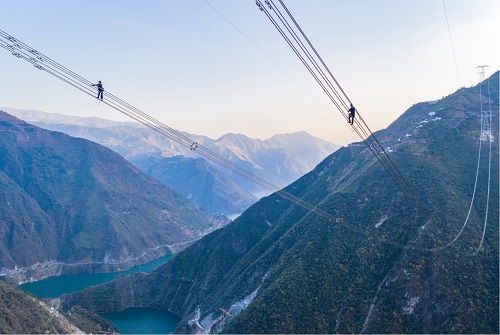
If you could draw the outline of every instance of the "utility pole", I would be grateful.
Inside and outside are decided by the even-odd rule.
[[[476,67],[480,70],[478,72],[480,79],[479,87],[480,93],[481,121],[481,131],[480,140],[485,141],[487,140],[492,141],[491,134],[491,109],[487,107],[487,110],[483,110],[482,95],[482,83],[485,79],[485,75],[486,69],[490,65],[481,65]],[[488,99],[490,99],[489,94],[489,85],[488,88]]]

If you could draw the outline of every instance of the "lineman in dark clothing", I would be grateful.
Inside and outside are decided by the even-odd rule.
[[[103,95],[104,89],[102,84],[100,80],[98,83],[99,84],[92,84],[92,86],[97,86],[98,92],[97,99],[99,99],[99,97],[102,102],[103,98]]]
[[[356,109],[353,105],[352,103],[350,104],[351,108],[349,109],[348,124],[349,122],[352,126],[353,125],[356,111]]]

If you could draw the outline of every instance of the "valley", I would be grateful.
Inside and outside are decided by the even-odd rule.
[[[20,285],[22,290],[35,294],[38,298],[57,299],[60,295],[72,293],[96,285],[106,283],[117,276],[128,275],[138,272],[149,272],[172,257],[173,253],[179,252],[205,235],[227,224],[227,219],[220,215],[208,220],[210,224],[204,229],[200,229],[187,240],[144,248],[120,259],[113,259],[111,252],[107,252],[102,260],[85,259],[73,261],[64,261],[56,259],[39,259],[32,264],[25,263],[29,266],[21,266],[21,261],[11,268],[6,263],[2,263],[0,275],[6,280]],[[4,134],[13,134],[16,142],[23,134],[27,144],[23,147],[32,148],[41,147],[50,148],[59,160],[63,160],[62,151],[56,146],[66,141],[82,141],[72,139],[61,133],[55,133],[36,127],[3,113],[1,117]],[[142,325],[141,331],[154,330],[163,331],[167,329],[174,330],[180,320],[175,314],[146,308],[135,309],[133,308],[105,315],[119,324],[124,320],[120,328],[127,332],[137,332],[137,324]],[[5,184],[18,190],[19,196],[24,197],[33,203],[32,207],[37,211],[41,210],[39,215],[49,222],[48,227],[57,226],[58,216],[54,216],[50,210],[50,197],[40,197],[30,189],[25,190],[25,183],[21,177],[15,175],[5,156],[0,165]],[[73,176],[78,169],[72,166],[73,172],[67,173],[68,168],[64,166],[59,177],[56,172],[42,179],[48,180],[46,185],[39,181],[38,189],[51,188],[55,178],[61,178],[58,182],[66,192],[68,188],[64,183],[68,176]],[[6,222],[16,221],[12,206],[19,200],[11,193],[6,197],[8,206],[0,210]],[[10,147],[10,137],[4,137],[3,150],[10,155],[16,157]],[[41,167],[32,168],[25,162],[20,162],[24,169],[35,171]],[[40,137],[50,138],[57,137],[56,141],[38,142]],[[242,210],[256,200],[252,201],[243,207],[228,208],[228,211]],[[269,192],[253,191],[258,197],[267,196]],[[160,321],[166,313],[170,315],[166,324]],[[73,156],[61,166],[73,164]],[[69,177],[73,185],[80,177]],[[38,159],[42,162],[46,160],[43,152]],[[52,189],[52,193],[62,200],[61,195]],[[21,259],[19,254],[13,254],[12,259]],[[233,219],[242,214],[240,212],[232,214]],[[42,234],[46,234],[41,225],[38,229]],[[48,168],[42,166],[42,177]],[[182,158],[189,163],[196,160]],[[151,259],[155,260],[145,264],[140,264]],[[123,214],[130,215],[130,211],[124,211]],[[71,203],[69,198],[65,198],[66,203]],[[226,178],[220,175],[216,179]],[[50,242],[52,248],[57,245]],[[21,146],[15,150],[23,150]],[[141,162],[135,157],[136,162]],[[187,179],[191,176],[188,172]],[[83,140],[82,144],[88,144]],[[57,307],[58,303],[51,307]]]
[[[88,118],[49,113],[33,110],[23,110],[3,107],[9,113],[43,128],[64,133],[96,142],[118,153],[138,167],[144,172],[169,186],[208,212],[228,214],[243,211],[259,199],[253,193],[266,193],[260,187],[244,178],[202,158],[175,142],[138,123],[113,121],[92,117]],[[279,134],[265,140],[253,139],[241,134],[227,134],[217,139],[212,139],[205,136],[184,133],[221,156],[259,175],[280,187],[284,187],[312,169],[318,163],[340,147],[302,131],[290,134]]]
[[[180,319],[177,315],[161,310],[149,308],[140,308],[131,308],[118,312],[103,313],[100,316],[112,322],[119,330],[121,334],[168,334],[174,331]]]
[[[500,51],[498,43],[500,1],[326,1],[229,1],[225,0],[122,2],[88,0],[84,2],[5,1],[0,32],[1,103],[0,112],[0,334],[500,334]]]
[[[222,215],[211,215],[160,182],[146,175],[117,154],[92,142],[36,127],[0,111],[0,183],[2,187],[0,213],[0,225],[2,230],[0,252],[0,273],[16,283],[37,280],[53,275],[118,271],[155,259],[164,255],[176,253],[206,234],[227,224],[229,220]]]
[[[130,329],[136,329],[131,315],[137,314],[138,318],[164,313],[175,316],[167,327],[175,327],[175,333],[196,333],[200,331],[242,333],[276,332],[303,333],[369,333],[389,330],[396,333],[469,332],[489,333],[498,329],[498,230],[494,225],[482,226],[481,221],[488,213],[488,220],[498,221],[498,189],[485,187],[489,184],[497,185],[498,147],[498,130],[494,129],[485,137],[479,137],[476,106],[482,99],[498,107],[498,86],[493,86],[490,99],[478,93],[480,86],[460,90],[440,100],[415,104],[388,128],[377,134],[418,195],[421,206],[412,202],[361,143],[354,143],[335,152],[302,177],[285,188],[286,193],[310,203],[318,203],[318,211],[282,198],[279,192],[262,198],[227,225],[200,234],[196,241],[188,240],[174,258],[157,268],[115,277],[104,283],[89,281],[89,287],[55,293],[55,306],[62,312],[83,308],[91,313],[130,320]],[[32,127],[4,116],[3,126]],[[478,164],[477,150],[488,157],[492,165]],[[474,186],[473,173],[483,177]],[[473,191],[476,200],[466,212]],[[486,209],[482,206],[487,198],[493,205]],[[488,80],[497,81],[498,72]],[[483,178],[491,168],[490,179]],[[4,171],[10,171],[4,161]],[[479,280],[473,274],[482,273]],[[62,281],[72,277],[60,276]],[[335,322],[328,321],[333,314]]]
[[[36,297],[46,299],[55,299],[62,295],[82,290],[86,288],[108,282],[118,276],[130,275],[139,272],[148,273],[167,262],[174,255],[166,255],[148,263],[139,265],[124,271],[116,272],[85,274],[53,276],[45,279],[34,282],[25,283],[19,286],[20,289],[35,295]],[[168,333],[174,331],[180,319],[175,314],[147,308],[131,308],[120,312],[104,313],[99,316],[112,322],[118,329],[122,333]]]
[[[391,156],[415,190],[425,209],[413,204],[376,161],[366,147],[355,143],[339,150],[319,164],[314,170],[284,189],[309,203],[318,203],[321,209],[337,219],[329,220],[319,212],[309,211],[274,194],[262,199],[226,227],[206,236],[180,253],[170,262],[147,275],[138,274],[125,278],[117,278],[110,283],[61,297],[63,309],[77,304],[98,313],[138,306],[167,310],[181,316],[176,333],[195,333],[206,326],[215,332],[244,333],[359,333],[430,333],[469,332],[494,333],[498,328],[498,228],[494,225],[486,225],[484,244],[473,258],[469,254],[481,245],[487,188],[488,165],[482,164],[478,173],[483,176],[476,192],[469,224],[464,226],[476,172],[479,126],[477,111],[480,99],[489,99],[478,94],[479,86],[460,90],[436,102],[425,102],[414,105],[388,128],[377,134],[384,146],[391,149]],[[497,185],[498,133],[496,129],[491,134],[492,184]],[[498,221],[498,192],[496,187],[489,192],[490,202],[488,220]],[[490,102],[498,109],[498,86],[494,85]],[[241,302],[254,294],[248,305]],[[498,72],[489,80],[498,82]],[[235,317],[225,316],[221,308]]]

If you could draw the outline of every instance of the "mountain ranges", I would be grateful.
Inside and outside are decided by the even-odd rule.
[[[402,191],[362,142],[343,147],[325,159],[310,172],[284,189],[314,207],[308,210],[274,194],[263,198],[229,225],[206,236],[148,275],[142,273],[119,277],[112,282],[60,297],[62,309],[80,306],[92,312],[106,312],[141,306],[158,308],[178,314],[182,319],[177,328],[178,333],[440,333],[499,333],[499,186],[498,115],[493,114],[490,133],[481,132],[481,104],[499,110],[498,71],[489,80],[492,92],[480,94],[479,86],[464,88],[440,100],[415,104],[387,128],[376,133],[377,138],[417,197],[412,198]]]
[[[201,207],[211,213],[220,213],[229,214],[242,212],[259,199],[254,194],[262,195],[264,190],[239,175],[223,170],[219,166],[210,164],[188,149],[137,123],[129,122],[116,122],[94,117],[80,117],[45,113],[40,111],[3,108],[7,112],[20,118],[43,128],[66,133],[72,136],[85,138],[105,146],[120,154],[145,172],[163,182]],[[270,182],[279,187],[284,187],[309,171],[327,156],[337,150],[339,146],[312,136],[305,131],[288,134],[279,134],[265,140],[253,139],[241,134],[226,134],[215,140],[205,136],[182,133],[221,156]]]

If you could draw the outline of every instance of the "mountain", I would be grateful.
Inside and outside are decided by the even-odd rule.
[[[215,140],[207,137],[183,132],[183,134],[245,168],[280,187],[284,187],[309,171],[327,156],[337,150],[339,146],[312,136],[304,131],[295,133],[276,135],[266,140],[253,139],[241,134],[226,134]],[[117,122],[96,118],[87,118],[44,113],[39,111],[4,108],[9,113],[44,128],[63,132],[73,136],[85,138],[101,144],[117,152],[131,161],[136,157],[146,156],[171,157],[180,155],[191,158],[198,158],[191,151],[139,124],[130,122]],[[237,175],[228,174],[237,184],[242,186],[249,192],[262,191],[255,185]],[[197,178],[197,174],[192,174],[190,178]],[[238,194],[232,194],[232,197],[238,199]],[[222,189],[225,185],[220,185],[216,189]],[[245,198],[237,200],[244,203]],[[183,194],[184,190],[177,190]],[[195,194],[194,189],[190,193]]]
[[[180,333],[216,332],[239,333],[499,333],[499,184],[498,115],[494,115],[490,137],[481,137],[480,101],[494,111],[499,109],[498,72],[490,78],[491,95],[479,94],[479,87],[463,88],[441,100],[415,104],[386,129],[375,134],[417,196],[418,201],[408,197],[375,159],[363,143],[354,143],[337,151],[322,162],[312,171],[287,187],[286,191],[315,206],[311,212],[274,194],[260,200],[232,223],[195,243],[149,275],[143,274],[117,278],[112,282],[60,298],[63,308],[79,305],[92,311],[112,311],[134,306],[148,306],[171,311],[183,317],[176,331]],[[488,180],[488,160],[491,159],[491,174]],[[474,192],[476,170],[479,178]],[[479,152],[481,165],[477,170]]]
[[[71,137],[62,133],[45,130],[24,122],[4,112],[0,112],[0,275],[6,275],[17,281],[24,281],[31,277],[40,278],[59,273],[104,271],[124,269],[181,249],[201,236],[226,223],[226,218],[213,216],[195,206],[182,196],[158,181],[148,176],[113,151],[87,140]]]
[[[313,167],[328,155],[338,149],[338,146],[314,137],[305,132],[299,132],[291,134],[276,135],[269,139],[264,141],[250,138],[241,134],[227,134],[221,137],[211,144],[209,148],[220,155],[270,182],[279,187],[283,187],[310,171]],[[230,174],[233,179],[241,185],[248,189],[255,191],[257,187],[239,176]]]
[[[316,137],[314,137],[304,131],[300,131],[292,134],[277,134],[268,139],[264,140],[264,143],[271,147],[279,148],[283,148],[288,151],[293,152],[296,156],[301,158],[305,162],[303,163],[310,171],[313,168],[325,158],[331,154],[340,147]]]
[[[159,152],[163,152],[171,156],[182,154],[188,154],[189,150],[186,150],[175,142],[171,143],[165,136],[158,134],[138,123],[134,122],[117,122],[95,117],[81,117],[64,115],[55,113],[53,114],[35,110],[27,110],[2,107],[1,109],[12,115],[45,129],[62,132],[72,136],[87,139],[105,146],[126,158],[147,154],[155,154]]]
[[[183,156],[165,157],[148,155],[146,156],[137,156],[129,160],[147,174],[170,186],[194,203],[210,212],[228,213],[241,213],[258,200],[255,196],[245,191],[232,180],[211,165],[205,160],[201,158],[188,158]]]
[[[90,333],[109,332],[116,331],[116,328],[109,322],[95,315],[76,308],[69,314],[61,313],[50,306],[31,295],[16,288],[0,280],[0,316],[0,334],[51,334]]]
[[[174,142],[170,142],[167,138],[148,129],[137,123],[129,122],[116,122],[93,117],[87,118],[69,116],[58,114],[52,114],[31,110],[21,110],[6,108],[7,111],[25,120],[31,121],[40,127],[87,139],[101,144],[122,155],[145,172],[156,178],[186,197],[190,196],[191,201],[211,213],[241,213],[258,199],[252,195],[213,167],[207,167],[207,163],[201,163],[199,159],[187,158],[181,161],[177,158],[181,155],[191,155],[190,151]],[[208,140],[200,137],[195,137],[199,140]],[[185,167],[190,170],[181,171]],[[210,186],[206,181],[211,180]],[[185,179],[179,180],[182,175]]]

